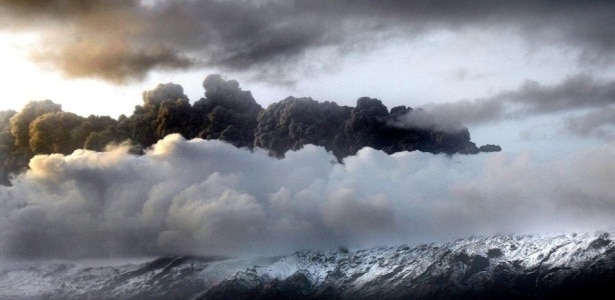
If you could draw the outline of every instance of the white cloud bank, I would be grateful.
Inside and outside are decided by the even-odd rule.
[[[59,155],[37,156],[30,161],[31,170],[15,179],[12,187],[0,187],[0,255],[16,257],[115,257],[189,253],[235,255],[242,254],[283,253],[306,248],[333,249],[341,245],[357,247],[381,244],[421,242],[471,234],[514,233],[531,233],[604,229],[615,225],[615,196],[612,185],[615,174],[615,147],[610,145],[551,162],[539,162],[528,153],[517,155],[504,153],[449,157],[417,152],[390,155],[367,148],[337,165],[333,156],[322,148],[311,146],[288,154],[281,160],[269,157],[264,150],[248,151],[217,141],[196,140],[186,141],[177,135],[169,135],[143,156],[129,155],[124,147],[105,154],[80,150],[68,156]]]

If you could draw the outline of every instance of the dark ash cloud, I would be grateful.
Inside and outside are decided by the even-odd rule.
[[[463,2],[446,0],[440,1],[320,1],[302,0],[289,2],[279,1],[152,1],[107,1],[99,0],[77,1],[20,1],[2,0],[0,4],[6,11],[6,19],[0,22],[8,29],[16,31],[33,30],[44,33],[36,57],[73,77],[96,77],[115,82],[122,82],[145,77],[152,69],[176,69],[205,66],[258,74],[273,81],[281,81],[297,70],[293,66],[309,63],[308,53],[313,50],[332,49],[336,59],[354,49],[387,43],[389,37],[412,38],[436,28],[457,29],[488,26],[511,28],[535,44],[560,44],[580,52],[580,63],[608,63],[615,48],[615,31],[611,25],[615,15],[614,4],[610,2],[564,1],[524,1],[520,2],[486,1]]]
[[[2,121],[0,133],[7,146],[0,149],[0,180],[7,185],[11,173],[18,173],[25,168],[30,158],[37,154],[69,154],[78,149],[105,151],[109,146],[127,143],[132,144],[132,153],[141,153],[169,134],[178,133],[188,139],[198,138],[223,140],[235,146],[248,148],[261,147],[269,150],[272,155],[282,158],[288,150],[297,150],[308,144],[323,146],[341,161],[344,157],[356,154],[363,147],[371,147],[390,154],[402,151],[422,151],[434,153],[461,154],[476,154],[482,151],[470,139],[469,131],[459,123],[453,132],[434,126],[395,126],[394,121],[410,109],[403,106],[392,108],[390,112],[380,100],[365,97],[358,99],[356,107],[340,106],[331,102],[321,103],[308,98],[297,99],[290,97],[263,109],[252,96],[251,92],[242,90],[237,81],[224,79],[218,74],[207,76],[203,82],[206,96],[191,104],[181,85],[172,83],[160,84],[152,90],[143,92],[143,105],[137,105],[130,116],[123,115],[117,120],[104,116],[90,116],[85,118],[69,112],[62,111],[61,106],[49,100],[29,102],[20,113],[11,114],[7,112]],[[447,120],[434,120],[443,124]]]

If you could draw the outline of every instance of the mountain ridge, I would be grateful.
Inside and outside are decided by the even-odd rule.
[[[386,246],[350,251],[342,246],[336,251],[299,251],[283,257],[235,258],[189,256],[163,257],[143,263],[108,266],[89,266],[71,262],[30,263],[4,268],[0,273],[0,297],[12,299],[102,299],[106,298],[127,299],[363,299],[383,298],[390,299],[490,299],[514,298],[549,299],[565,294],[581,296],[591,292],[610,291],[615,281],[615,251],[614,232],[599,231],[576,234],[548,235],[515,235],[477,236],[430,244]]]

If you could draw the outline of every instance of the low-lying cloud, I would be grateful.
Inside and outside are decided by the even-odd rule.
[[[124,146],[105,153],[78,150],[70,155],[57,154],[36,156],[30,161],[30,170],[15,179],[12,187],[0,187],[0,251],[3,256],[22,257],[82,257],[135,256],[171,254],[237,254],[282,253],[309,248],[334,249],[341,245],[357,247],[381,244],[421,242],[471,234],[516,233],[532,233],[549,231],[602,229],[615,225],[615,200],[611,187],[615,172],[615,148],[609,145],[556,161],[542,162],[525,153],[516,155],[502,153],[452,157],[416,152],[404,152],[390,155],[366,147],[340,164],[324,148],[308,145],[280,160],[268,156],[267,151],[256,148],[253,152],[215,140],[185,140],[178,135],[169,135],[143,156],[130,155]]]

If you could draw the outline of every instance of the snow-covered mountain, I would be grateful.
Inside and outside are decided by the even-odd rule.
[[[585,296],[599,292],[612,292],[615,288],[615,244],[612,232],[594,232],[581,234],[542,236],[514,236],[472,237],[441,243],[426,244],[412,247],[406,245],[350,251],[342,247],[335,252],[301,251],[288,256],[252,259],[186,256],[178,257],[164,257],[142,263],[105,265],[76,262],[39,262],[19,263],[4,267],[0,274],[0,299],[273,299],[340,299],[450,299],[555,298],[561,295],[572,296]]]

